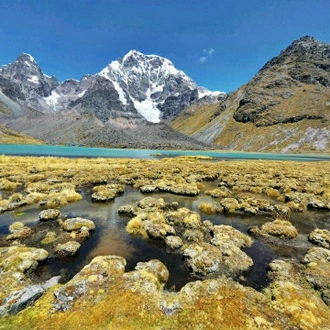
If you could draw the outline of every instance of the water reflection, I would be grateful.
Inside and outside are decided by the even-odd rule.
[[[178,290],[186,283],[195,279],[190,277],[187,269],[185,268],[182,255],[167,253],[163,242],[129,236],[124,229],[128,219],[119,216],[117,211],[120,206],[128,204],[134,204],[147,195],[140,194],[139,190],[127,186],[125,193],[109,203],[92,203],[90,197],[91,189],[84,189],[84,199],[76,203],[67,205],[61,209],[61,213],[69,217],[75,217],[79,216],[93,220],[96,225],[96,230],[91,237],[83,242],[78,254],[71,258],[59,259],[51,258],[36,271],[35,280],[43,281],[53,276],[62,275],[62,282],[69,280],[96,256],[103,255],[116,255],[124,257],[127,261],[127,270],[133,270],[137,262],[153,259],[159,259],[167,266],[170,272],[170,278],[167,289]],[[330,219],[329,212],[293,213],[291,220],[297,228],[300,235],[290,242],[286,241],[282,244],[273,244],[257,241],[245,251],[254,260],[254,265],[250,271],[243,276],[242,283],[260,290],[267,285],[266,273],[268,264],[273,260],[279,258],[293,258],[300,260],[311,245],[307,240],[307,236],[315,227],[330,229]],[[8,226],[15,221],[20,221],[31,227],[38,225],[38,214],[42,210],[35,205],[22,207],[14,212],[8,212],[0,215],[0,223],[1,245],[9,244],[3,239],[8,232]],[[231,225],[242,232],[247,233],[248,227],[262,224],[273,219],[268,215],[249,216],[245,215],[224,215],[220,214],[212,215],[201,214],[203,220],[209,219],[215,224]],[[175,196],[164,192],[151,195],[163,199],[169,203],[175,201],[182,207],[186,207],[198,212],[198,205],[203,201],[212,201],[211,197],[204,195],[193,197]]]

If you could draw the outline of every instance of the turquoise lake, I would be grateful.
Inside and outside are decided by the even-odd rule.
[[[236,152],[214,151],[194,151],[172,150],[160,150],[138,149],[118,149],[96,148],[87,147],[67,146],[35,145],[7,144],[0,144],[0,154],[9,155],[51,156],[74,157],[100,157],[123,158],[155,158],[165,156],[178,156],[182,155],[203,156],[208,156],[220,159],[258,159],[281,160],[310,161],[330,161],[330,155],[312,154],[308,155],[298,154],[261,153]]]

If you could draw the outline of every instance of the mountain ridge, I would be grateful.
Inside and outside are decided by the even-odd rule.
[[[130,116],[156,123],[173,117],[187,106],[205,96],[211,97],[207,102],[213,102],[226,93],[210,92],[205,88],[199,86],[182,71],[176,69],[170,60],[156,55],[145,55],[140,52],[131,50],[123,57],[112,62],[99,72],[93,75],[84,75],[81,80],[69,79],[59,83],[55,77],[44,74],[33,57],[29,54],[23,53],[13,62],[0,68],[0,86],[4,94],[41,112],[46,113],[75,110],[84,113],[90,113],[91,99],[90,94],[94,93],[93,99],[99,97],[106,106],[101,107],[100,103],[95,107],[104,108],[97,113],[103,112],[99,119],[106,121],[112,118],[111,114],[112,110],[116,119],[119,115]],[[14,86],[10,94],[4,87],[1,80]],[[110,98],[103,94],[104,89],[109,93]]]
[[[294,41],[277,56],[268,61],[251,80],[232,93],[228,94],[218,104],[198,107],[194,105],[190,106],[170,123],[173,128],[204,143],[213,143],[215,148],[222,149],[250,151],[287,152],[330,152],[330,132],[329,128],[330,114],[330,45],[319,41],[308,35]]]

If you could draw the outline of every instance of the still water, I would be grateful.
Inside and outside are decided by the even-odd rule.
[[[36,275],[38,281],[43,281],[53,276],[61,275],[63,282],[69,280],[96,256],[101,255],[116,255],[124,257],[127,261],[127,270],[133,270],[137,262],[153,259],[159,259],[166,265],[170,272],[170,278],[167,286],[168,290],[178,290],[188,282],[197,279],[191,277],[185,267],[182,255],[167,253],[163,242],[131,236],[126,233],[125,228],[129,218],[119,216],[117,210],[121,205],[134,204],[146,196],[151,196],[164,199],[168,203],[176,201],[181,207],[185,207],[198,212],[198,205],[204,201],[211,201],[211,197],[204,195],[193,197],[178,196],[167,193],[141,194],[139,190],[126,185],[125,193],[109,203],[91,203],[91,191],[87,188],[79,192],[85,197],[81,201],[67,205],[61,208],[61,214],[70,217],[82,217],[93,220],[97,226],[95,232],[86,240],[82,244],[78,254],[71,258],[61,259],[49,258],[47,262],[38,268]],[[315,227],[330,229],[330,221],[329,212],[307,212],[303,214],[293,214],[291,220],[298,230],[299,234],[294,243],[284,243],[280,245],[268,244],[256,240],[252,247],[244,251],[254,260],[254,267],[240,279],[242,284],[251,286],[259,290],[267,285],[266,273],[268,264],[273,260],[279,258],[292,258],[300,260],[311,245],[307,240],[307,236]],[[8,226],[15,221],[20,221],[31,227],[39,225],[38,215],[42,208],[36,205],[30,205],[19,209],[14,212],[7,212],[0,215],[0,234],[2,238],[1,243],[5,243],[4,236],[8,234]],[[259,225],[272,220],[271,216],[228,215],[218,214],[209,216],[200,212],[203,220],[209,219],[215,224],[231,225],[242,232],[247,233],[248,228],[253,225]]]
[[[316,155],[288,154],[266,153],[229,152],[223,151],[194,151],[172,150],[159,150],[137,149],[116,149],[64,146],[36,145],[4,144],[0,144],[0,154],[11,155],[49,156],[76,157],[88,157],[137,158],[153,158],[165,156],[171,156],[190,155],[194,156],[199,155],[213,157],[219,159],[258,159],[281,160],[312,161],[330,160],[330,155]]]

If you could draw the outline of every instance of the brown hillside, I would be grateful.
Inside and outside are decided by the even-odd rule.
[[[203,142],[214,143],[216,148],[223,149],[253,151],[298,152],[330,152],[330,45],[318,41],[310,37],[304,37],[294,42],[278,56],[269,61],[250,82],[243,86],[216,105],[197,107],[192,106],[179,115],[171,124],[173,128],[178,130]]]
[[[17,132],[2,125],[0,125],[0,144],[44,144],[44,142],[27,135],[21,134]]]

